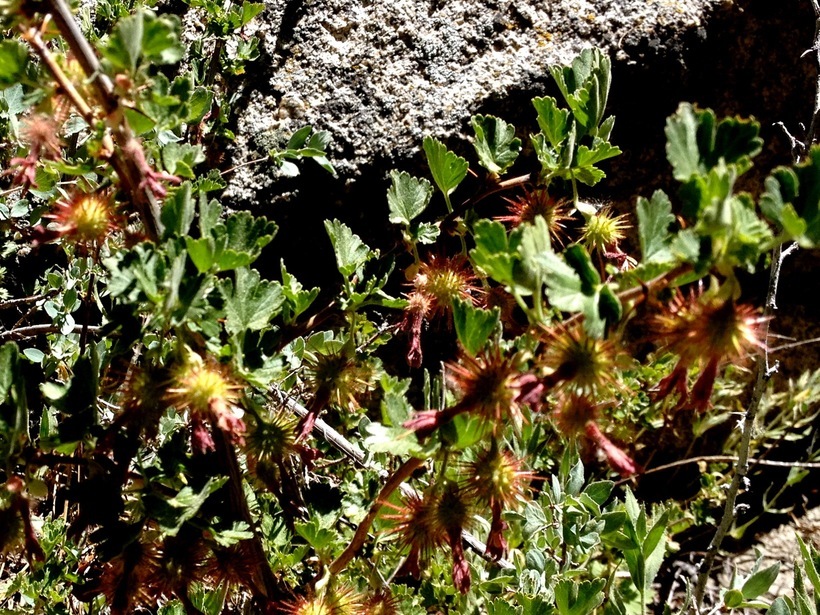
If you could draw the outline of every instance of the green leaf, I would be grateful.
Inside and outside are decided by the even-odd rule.
[[[186,181],[173,191],[171,195],[165,200],[161,214],[161,220],[165,228],[165,239],[173,235],[183,236],[187,235],[194,218],[195,213],[194,204],[192,197],[192,186],[190,182]]]
[[[808,546],[798,534],[796,537],[801,555],[801,557],[806,574],[814,589],[816,596],[820,596],[820,575],[817,570],[815,563],[817,552],[813,545]]]
[[[566,478],[565,492],[571,496],[576,496],[580,493],[585,481],[584,474],[584,467],[581,461],[579,460],[574,464],[573,464]]]
[[[551,253],[542,253],[539,257],[543,266],[548,273],[545,280],[547,287],[547,296],[551,304],[556,308],[564,312],[574,313],[583,311],[585,298],[582,288],[582,282],[577,272],[559,256]]]
[[[28,61],[28,49],[24,44],[17,40],[13,39],[4,39],[0,44],[0,89],[6,88],[19,83],[25,74]]]
[[[258,272],[252,269],[242,267],[235,270],[235,287],[230,279],[220,280],[219,289],[225,301],[226,321],[226,329],[229,333],[236,334],[249,330],[260,330],[268,326],[271,320],[280,310],[285,301],[285,296],[280,284],[269,281],[262,281]]]
[[[396,224],[410,225],[411,221],[422,213],[428,205],[433,191],[432,185],[425,179],[418,179],[405,172],[390,171],[392,183],[387,193],[387,199],[390,211],[389,222]]]
[[[792,167],[778,167],[765,182],[766,191],[761,198],[760,206],[763,213],[770,219],[780,224],[787,233],[806,247],[820,246],[820,147],[813,145],[808,156],[801,163]]]
[[[141,111],[130,107],[123,107],[123,112],[128,123],[134,133],[138,136],[144,135],[154,129],[156,125],[156,121]]]
[[[195,516],[207,499],[227,482],[228,477],[209,478],[201,490],[197,492],[190,487],[185,487],[172,498],[165,501],[166,506],[171,509],[170,513],[157,518],[160,528],[166,536],[176,536],[184,523]]]
[[[243,521],[234,521],[230,529],[220,530],[210,530],[210,537],[219,545],[223,547],[229,547],[244,540],[252,539],[254,536],[253,532],[249,530],[249,525]]]
[[[224,247],[217,257],[217,266],[220,271],[224,271],[241,266],[245,266],[256,260],[262,250],[273,238],[277,230],[277,225],[263,217],[254,217],[250,212],[242,211],[231,215],[225,222],[225,238]]]
[[[192,124],[199,123],[210,110],[213,103],[213,93],[207,88],[200,86],[194,89],[187,102],[187,112],[185,118],[186,122]]]
[[[186,248],[190,258],[200,273],[205,273],[211,271],[215,263],[215,243],[212,238],[207,237],[198,239],[190,237],[185,237]]]
[[[462,346],[469,354],[475,356],[483,347],[500,320],[500,308],[489,310],[474,307],[471,302],[457,299],[453,303],[453,310],[454,322],[457,336]]]
[[[665,132],[667,139],[667,158],[672,166],[675,179],[682,181],[686,181],[694,175],[700,172],[700,154],[697,137],[698,129],[698,121],[693,106],[687,103],[682,103],[677,110],[676,114],[667,119]]]
[[[6,39],[0,42],[0,88],[7,88],[19,83],[24,76],[28,59],[28,48],[22,43],[13,39]]]
[[[255,217],[248,212],[242,211],[231,215],[224,224],[216,223],[212,218],[212,214],[217,216],[222,207],[206,205],[204,197],[200,202],[200,229],[208,228],[209,232],[197,240],[186,235],[185,242],[187,251],[192,261],[201,273],[213,270],[226,271],[250,265],[259,255],[261,251],[273,238],[277,229],[276,224],[262,217]]]
[[[559,108],[555,99],[551,97],[537,97],[532,99],[532,103],[536,110],[538,115],[537,120],[542,133],[553,147],[556,148],[567,138],[570,129],[568,125],[570,113],[568,110]]]
[[[429,245],[434,244],[440,235],[441,229],[434,223],[421,223],[410,230],[410,239],[421,244]]]
[[[198,206],[199,214],[199,219],[198,223],[200,231],[200,236],[205,237],[211,235],[213,230],[217,227],[223,211],[221,204],[217,200],[213,199],[209,201],[204,195],[201,195]]]
[[[614,487],[614,483],[611,481],[597,481],[592,483],[591,483],[584,489],[583,493],[587,495],[600,506],[603,506],[608,499]]]
[[[37,364],[41,364],[45,356],[45,354],[41,350],[34,348],[25,348],[22,353],[27,359],[33,363]]]
[[[448,197],[456,188],[466,176],[469,165],[465,159],[448,150],[444,144],[428,135],[423,142],[423,148],[427,156],[428,164],[436,184],[443,194]]]
[[[583,169],[589,167],[601,161],[620,155],[621,151],[618,147],[612,145],[606,141],[596,140],[591,149],[584,145],[579,146],[576,158],[576,165],[579,169]]]
[[[325,220],[324,225],[333,247],[336,258],[338,271],[347,279],[355,273],[360,274],[365,263],[376,255],[356,234],[344,224],[337,220]]]
[[[205,160],[205,155],[201,146],[182,143],[170,143],[162,147],[162,160],[164,168],[171,174],[190,179],[194,179],[195,175],[192,168]]]
[[[759,124],[751,120],[744,120],[737,118],[726,118],[717,123],[714,111],[697,109],[689,103],[682,103],[674,115],[670,116],[667,120],[665,132],[667,137],[667,157],[673,168],[674,178],[684,182],[696,175],[705,173],[716,166],[721,161],[736,168],[738,176],[752,167],[751,158],[761,151],[763,142],[759,137]]]
[[[743,595],[741,591],[737,589],[730,589],[724,594],[723,599],[724,606],[729,609],[735,609],[739,607],[743,604]]]
[[[560,615],[587,615],[592,612],[603,603],[605,597],[603,591],[606,581],[605,579],[597,579],[590,581],[577,582],[569,579],[562,579],[555,585],[555,598],[556,606]]]
[[[550,67],[550,71],[577,122],[584,129],[579,135],[587,134],[596,135],[598,126],[603,118],[611,81],[611,61],[599,49],[585,48],[569,67]]]
[[[638,197],[636,209],[638,220],[638,229],[643,263],[664,263],[675,259],[670,249],[672,238],[669,228],[675,221],[670,200],[663,191],[658,190],[653,193],[651,201],[642,197]]]
[[[282,279],[282,287],[287,303],[284,307],[283,316],[285,323],[290,324],[310,306],[318,295],[320,290],[317,286],[309,290],[305,290],[300,282],[287,271],[283,259],[280,264]]]
[[[770,607],[767,612],[767,615],[793,615],[793,612],[788,603],[784,597],[777,597],[772,603]]]
[[[287,144],[287,149],[297,150],[302,148],[306,144],[308,137],[312,131],[312,125],[307,125],[302,127],[292,134]]]
[[[395,456],[414,456],[419,457],[423,456],[424,449],[419,443],[414,433],[402,427],[388,427],[376,422],[371,422],[364,428],[368,435],[364,441],[365,448],[373,452],[389,453]]]
[[[510,248],[506,231],[503,225],[499,222],[482,219],[475,224],[474,231],[475,248],[471,250],[470,254],[474,264],[491,277],[501,284],[514,285],[513,265],[517,257],[515,250]]]
[[[265,3],[258,3],[243,1],[241,8],[241,19],[237,29],[241,28],[249,23],[257,15],[264,11],[265,7]]]
[[[543,216],[537,216],[532,224],[526,223],[519,226],[515,232],[518,239],[518,253],[520,257],[520,266],[515,269],[515,278],[518,289],[522,294],[531,294],[540,295],[545,278],[549,273],[541,257],[542,253],[552,253],[549,227]]]
[[[120,20],[115,27],[107,43],[100,48],[103,55],[117,70],[135,73],[142,61],[164,64],[177,62],[184,56],[184,49],[179,40],[180,23],[177,17],[164,15],[159,17],[150,11],[140,9],[135,14]]]
[[[481,165],[491,173],[498,175],[503,174],[515,161],[521,149],[521,140],[515,137],[515,127],[496,117],[489,115],[475,115],[470,119],[476,136],[475,147]]]
[[[410,385],[410,379],[404,379],[402,380],[384,373],[379,380],[384,394],[381,404],[382,420],[386,425],[394,427],[400,427],[413,416],[413,408],[406,398],[406,394]]]
[[[336,533],[327,528],[321,527],[317,519],[312,519],[307,522],[297,522],[295,525],[296,532],[303,538],[321,555],[327,555],[329,551],[334,545],[336,541]]]
[[[752,600],[766,593],[777,578],[780,570],[780,563],[778,562],[766,568],[758,571],[751,575],[743,584],[741,589],[744,600]]]

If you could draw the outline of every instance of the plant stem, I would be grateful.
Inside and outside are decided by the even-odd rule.
[[[756,362],[756,378],[750,401],[741,421],[742,427],[741,443],[739,448],[735,473],[727,492],[723,515],[713,538],[701,563],[694,595],[693,608],[696,613],[701,613],[706,587],[714,562],[723,540],[734,522],[737,514],[736,504],[741,485],[746,486],[746,478],[749,467],[749,455],[756,418],[764,392],[765,386],[769,379],[778,369],[777,362],[770,367],[768,347],[766,346],[763,354]],[[796,243],[784,248],[780,246],[775,248],[772,258],[767,296],[764,312],[764,317],[770,317],[776,308],[776,297],[781,267],[785,258],[796,248]],[[770,318],[766,318],[764,328],[764,340],[768,341]]]
[[[810,147],[816,140],[817,133],[820,128],[820,74],[815,83],[815,92],[813,113],[805,143],[806,154]],[[816,20],[815,25],[815,32],[811,51],[814,51],[816,67],[820,68],[820,0],[810,0],[814,11]]]
[[[254,574],[248,579],[255,593],[269,600],[277,597],[280,593],[277,581],[269,564],[259,535],[249,509],[243,486],[242,474],[233,444],[228,439],[225,434],[215,423],[212,428],[214,442],[216,447],[217,463],[220,472],[229,477],[225,487],[228,491],[228,502],[234,516],[239,520],[244,521],[253,532],[253,538],[249,539],[250,555],[255,561]]]
[[[359,466],[369,470],[375,471],[383,478],[390,476],[386,470],[379,471],[367,462],[365,455],[362,451],[329,425],[322,418],[317,418],[313,428],[330,444]],[[307,409],[278,389],[274,388],[272,393],[278,397],[280,401],[296,414],[303,417],[308,413]],[[469,532],[465,530],[462,534],[463,539],[473,551],[485,559],[490,560],[486,554],[486,545]],[[509,570],[515,568],[508,560],[501,559],[493,562],[501,568]],[[406,495],[414,495],[418,493],[411,485],[401,484],[399,488]]]
[[[61,332],[61,327],[51,324],[40,324],[38,325],[32,325],[24,327],[15,328],[8,331],[0,332],[0,342],[8,340],[17,340],[34,337],[44,334]],[[90,326],[86,328],[88,333],[98,333],[102,327],[94,326]],[[75,325],[72,330],[73,333],[82,333],[83,329],[83,325]]]
[[[695,463],[733,463],[738,461],[739,457],[734,455],[704,455],[679,460],[658,466],[643,471],[639,474],[643,476]],[[772,460],[759,458],[748,458],[748,462],[750,466],[764,466],[789,468],[820,469],[820,462],[796,462]],[[631,483],[635,478],[626,478],[615,482],[615,486]]]
[[[69,7],[64,0],[43,0],[47,10],[95,89],[98,100],[105,112],[105,118],[118,149],[112,152],[108,160],[119,178],[124,190],[131,195],[149,238],[156,241],[162,232],[159,203],[147,183],[146,167],[142,147],[136,140],[122,112],[122,107],[110,79],[103,71],[97,56],[79,28]],[[89,125],[93,126],[93,112],[89,117],[90,107],[78,94],[75,98],[67,91],[70,99]],[[62,88],[67,80],[55,62],[54,67],[46,61],[48,50],[41,46],[42,51],[35,49],[44,61]]]
[[[423,459],[411,458],[406,461],[392,474],[379,493],[375,501],[371,506],[366,516],[360,523],[350,543],[340,555],[330,564],[328,570],[332,576],[342,571],[361,549],[367,537],[370,527],[375,520],[384,503],[395,490],[411,476],[413,472],[423,464]]]
[[[94,116],[91,108],[82,97],[57,63],[53,56],[48,50],[42,40],[39,29],[35,27],[26,27],[21,25],[21,36],[37,54],[49,70],[62,91],[68,98],[86,123],[91,127],[94,122]]]

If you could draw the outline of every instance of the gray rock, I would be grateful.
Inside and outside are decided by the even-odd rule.
[[[355,182],[368,167],[389,168],[417,152],[424,135],[431,134],[442,139],[462,134],[470,117],[489,101],[501,101],[515,93],[519,99],[544,93],[551,85],[547,67],[570,61],[585,46],[599,46],[624,65],[641,61],[643,53],[679,53],[687,37],[703,35],[705,25],[717,8],[731,9],[732,3],[725,0],[488,0],[479,3],[475,0],[267,0],[268,8],[246,34],[263,37],[264,61],[258,63],[244,87],[246,103],[239,118],[234,163],[241,163],[285,142],[292,132],[306,123],[330,132],[334,138],[332,158],[343,182]],[[235,202],[253,205],[275,179],[270,171],[248,166],[232,174],[226,196]]]

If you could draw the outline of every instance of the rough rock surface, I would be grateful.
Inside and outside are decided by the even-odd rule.
[[[504,99],[512,93],[542,94],[551,85],[548,66],[568,62],[585,46],[600,46],[621,62],[640,62],[643,48],[680,56],[688,40],[705,37],[705,24],[716,8],[730,9],[733,3],[725,0],[490,0],[479,2],[470,0],[267,0],[268,8],[249,35],[263,36],[263,58],[246,87],[247,103],[239,119],[236,163],[284,143],[293,131],[306,123],[329,131],[334,137],[333,160],[343,180],[354,180],[368,167],[388,168],[417,150],[425,133],[445,139],[464,130],[470,116],[490,101]],[[247,166],[232,176],[227,196],[240,203],[253,204],[272,179],[270,172]]]

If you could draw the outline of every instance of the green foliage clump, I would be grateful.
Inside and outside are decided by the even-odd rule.
[[[488,114],[472,117],[476,161],[486,172],[468,200],[471,163],[431,135],[421,143],[432,179],[391,171],[384,214],[400,229],[401,243],[385,257],[340,219],[323,222],[340,288],[327,303],[288,272],[286,256],[278,279],[264,279],[255,264],[280,230],[272,220],[224,207],[219,196],[226,185],[212,155],[230,140],[230,79],[257,57],[256,41],[240,34],[264,5],[190,1],[204,16],[214,53],[180,43],[179,19],[109,0],[85,17],[91,48],[61,0],[3,4],[4,27],[18,34],[0,44],[0,131],[5,144],[0,216],[4,276],[0,311],[0,548],[6,555],[0,597],[4,612],[313,613],[490,613],[494,615],[636,613],[660,606],[656,582],[682,528],[705,523],[722,484],[717,472],[703,472],[704,489],[692,501],[646,504],[628,485],[653,466],[655,454],[679,460],[735,410],[724,406],[744,361],[766,349],[768,319],[746,301],[738,271],[756,271],[772,248],[790,240],[814,247],[819,240],[817,149],[801,164],[773,171],[759,200],[734,188],[762,146],[755,121],[718,118],[684,103],[667,122],[668,158],[679,185],[674,200],[662,191],[637,199],[634,217],[580,198],[605,178],[606,161],[621,153],[611,141],[615,119],[605,114],[611,76],[609,58],[593,48],[551,73],[562,96],[533,99],[539,132],[529,136],[534,158],[528,160],[515,126]],[[778,571],[758,568],[724,588],[715,603],[726,609],[767,608],[776,613],[815,613],[802,574],[818,592],[815,552],[803,544],[794,598],[762,599]],[[307,158],[332,174],[328,133],[306,126],[257,162],[294,176]],[[805,399],[773,390],[763,403],[778,438],[793,438],[809,429],[805,416],[788,418]],[[505,178],[526,164],[531,172]]]

